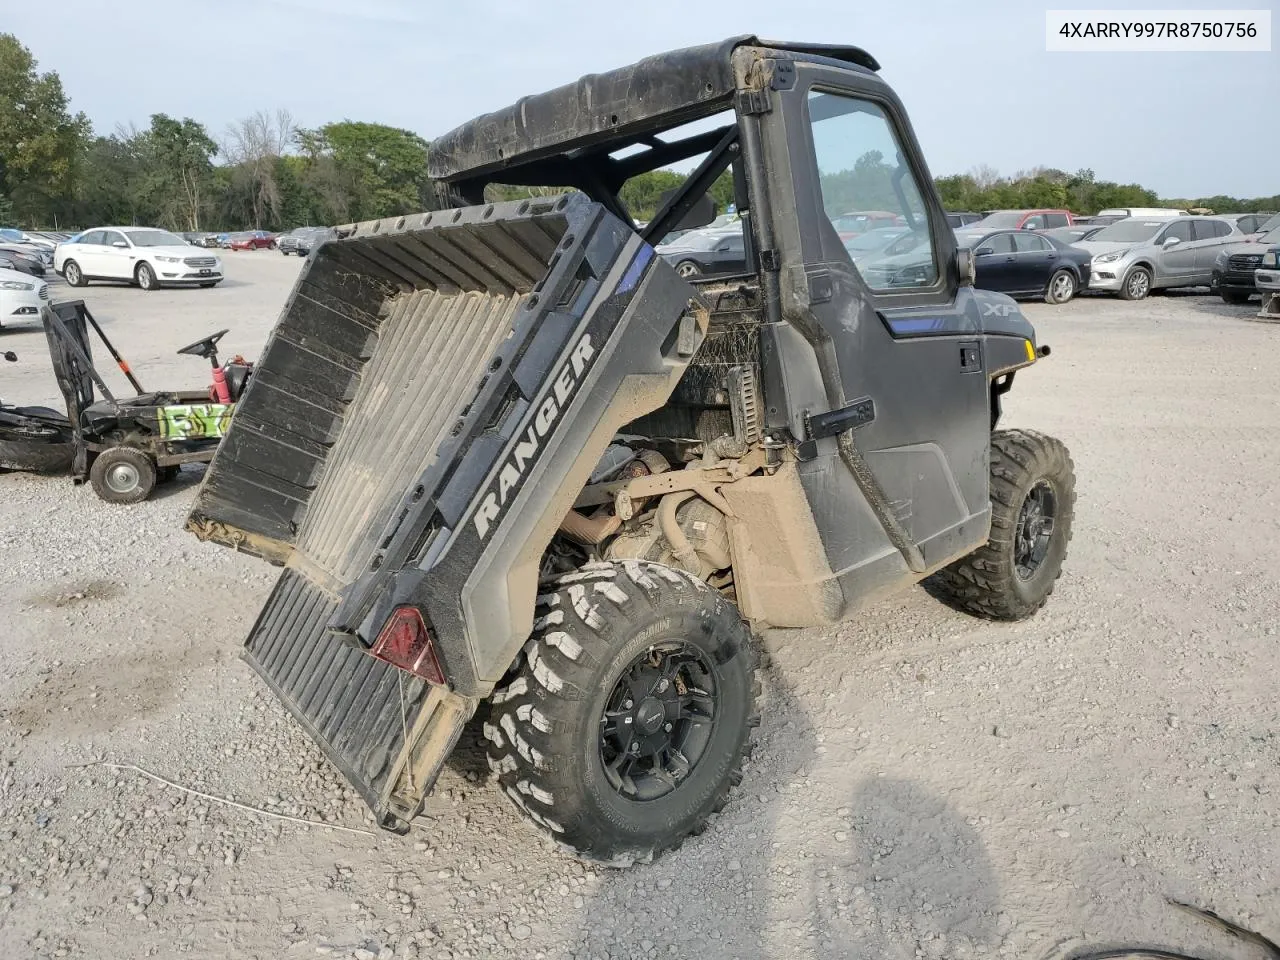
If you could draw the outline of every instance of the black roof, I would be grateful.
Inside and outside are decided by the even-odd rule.
[[[589,75],[547,92],[524,97],[509,107],[478,117],[437,138],[430,146],[428,168],[431,178],[455,183],[593,144],[641,138],[646,133],[670,128],[714,113],[728,105],[735,88],[731,58],[738,46],[755,46],[852,64],[869,71],[879,71],[879,64],[867,51],[851,46],[764,41],[750,34],[719,42],[662,53],[609,72]]]

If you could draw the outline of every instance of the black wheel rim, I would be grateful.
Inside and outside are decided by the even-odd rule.
[[[1014,561],[1017,575],[1022,581],[1030,580],[1041,567],[1048,553],[1054,532],[1056,516],[1056,497],[1052,487],[1046,480],[1040,480],[1028,493],[1020,510],[1015,534]]]
[[[599,754],[606,780],[621,797],[641,803],[658,799],[676,790],[689,776],[705,754],[712,737],[718,713],[718,690],[711,662],[702,652],[682,641],[654,645],[625,668],[607,699],[600,723]]]

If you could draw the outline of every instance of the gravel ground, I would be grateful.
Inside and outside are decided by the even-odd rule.
[[[362,803],[240,660],[237,651],[274,578],[271,567],[198,542],[180,530],[199,469],[141,506],[112,509],[65,479],[0,475],[0,947],[0,957],[473,958],[1049,958],[1079,944],[1156,943],[1226,960],[1259,956],[1167,906],[1166,896],[1194,902],[1280,939],[1280,712],[1275,695],[1280,589],[1269,562],[1279,529],[1280,327],[1244,321],[1257,307],[1229,308],[1211,297],[1165,295],[1135,305],[1088,296],[1064,307],[1028,306],[1053,357],[1021,376],[1007,403],[1008,423],[1051,431],[1072,447],[1078,475],[1078,521],[1065,576],[1042,616],[1012,627],[967,619],[918,590],[874,606],[858,622],[828,630],[772,632],[761,743],[737,798],[704,835],[654,864],[619,873],[584,867],[547,848],[492,789],[472,743],[451,761],[416,831],[406,839],[311,827],[226,806],[102,763],[135,764],[188,788],[291,816],[369,831]],[[228,349],[257,354],[300,264],[266,252],[229,255],[229,280],[220,289],[153,293],[94,285],[82,294],[147,384],[203,384],[205,370],[172,350],[226,325]],[[56,403],[41,333],[9,329],[0,339],[23,358],[3,371],[6,400]]]

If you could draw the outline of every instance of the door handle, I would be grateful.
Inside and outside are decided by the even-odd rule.
[[[1006,262],[1013,262],[1015,261],[1015,257],[1011,255],[1006,257]]]

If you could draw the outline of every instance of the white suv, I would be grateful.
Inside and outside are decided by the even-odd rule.
[[[213,287],[223,279],[221,261],[217,256],[189,244],[177,235],[160,229],[133,227],[110,227],[87,230],[73,240],[58,244],[54,254],[54,270],[65,278],[71,286],[83,286],[90,280],[127,281],[149,291],[165,286],[190,286]]]

